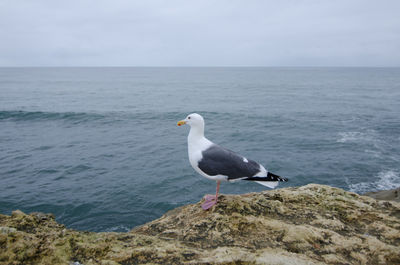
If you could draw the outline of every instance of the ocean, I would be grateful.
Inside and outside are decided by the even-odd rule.
[[[96,231],[126,231],[159,217],[167,211],[182,205],[198,202],[204,194],[214,194],[216,183],[199,176],[190,166],[187,155],[187,126],[178,127],[176,123],[190,113],[197,112],[205,117],[207,138],[217,143],[261,163],[271,172],[289,178],[289,182],[280,184],[279,188],[304,185],[310,183],[326,184],[358,193],[400,187],[400,68],[137,68],[100,68],[0,68],[0,214],[8,214],[17,209],[27,212],[39,211],[53,213],[58,221],[73,229]],[[255,183],[238,182],[221,184],[221,193],[237,194],[261,191],[268,188]]]

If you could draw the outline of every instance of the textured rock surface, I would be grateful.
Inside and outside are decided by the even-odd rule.
[[[369,192],[364,194],[364,195],[369,196],[376,199],[381,200],[392,200],[398,202],[400,202],[400,188],[398,188],[396,189],[386,190],[373,192]]]
[[[396,202],[380,201],[327,186],[311,184],[307,186],[240,195],[222,195],[218,205],[209,211],[203,211],[199,203],[178,208],[169,212],[159,219],[137,228],[128,233],[95,233],[70,230],[55,221],[53,216],[40,213],[25,214],[19,211],[13,212],[11,216],[0,215],[0,264],[147,264],[278,264],[400,264],[400,204]]]

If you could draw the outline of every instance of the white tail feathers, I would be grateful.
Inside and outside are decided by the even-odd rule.
[[[257,183],[262,185],[273,189],[274,188],[278,186],[279,182],[277,181],[254,181]]]

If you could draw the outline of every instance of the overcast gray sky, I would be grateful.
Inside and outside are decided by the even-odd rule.
[[[70,0],[66,1],[52,0],[0,0],[0,66],[400,66],[400,0],[378,0],[374,1],[362,0],[316,0],[312,1],[290,0],[277,1],[235,0],[108,0]]]

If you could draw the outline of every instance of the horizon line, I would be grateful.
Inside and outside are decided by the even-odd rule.
[[[400,68],[400,64],[399,66],[222,66],[224,65],[218,66],[46,66],[35,65],[31,66],[0,66],[0,68]]]

